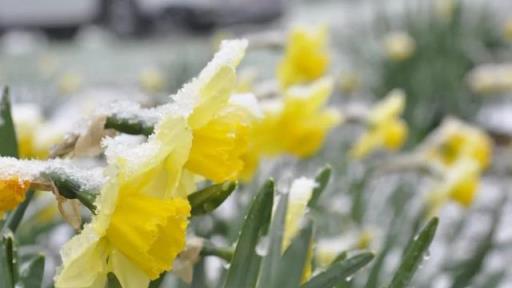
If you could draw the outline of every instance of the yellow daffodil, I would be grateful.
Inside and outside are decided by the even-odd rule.
[[[33,158],[38,159],[47,159],[52,146],[61,142],[65,135],[64,131],[51,122],[44,122],[42,113],[37,106],[29,104],[21,104],[13,107],[13,118],[16,131],[20,158],[27,159]]]
[[[185,118],[168,113],[159,123],[147,142],[131,148],[125,147],[114,141],[109,144],[113,147],[107,153],[111,165],[107,168],[108,180],[96,201],[97,213],[91,223],[87,224],[81,233],[70,240],[63,248],[61,252],[63,264],[55,280],[55,287],[105,287],[108,272],[114,273],[124,288],[147,287],[150,280],[157,278],[161,273],[172,268],[172,262],[185,245],[185,237],[188,218],[190,214],[190,206],[185,197],[188,191],[180,191],[181,168],[188,157],[192,139]]]
[[[447,169],[443,180],[439,183],[438,183],[433,192],[429,194],[429,204],[432,214],[435,214],[438,209],[448,200],[452,200],[458,203],[464,207],[469,207],[473,202],[479,185],[481,169],[479,163],[473,159],[469,158],[462,158]]]
[[[236,68],[243,57],[247,46],[247,40],[236,40],[232,41],[223,41],[220,50],[201,72],[198,77],[187,84],[173,97],[176,103],[187,116],[189,125],[193,135],[193,141],[189,159],[185,167],[192,172],[217,182],[237,179],[244,166],[243,156],[246,152],[248,147],[248,139],[252,117],[249,109],[231,101],[233,92],[237,86]]]
[[[15,208],[25,199],[25,195],[30,186],[31,181],[14,176],[6,177],[4,179],[0,179],[0,219],[2,218],[4,213],[9,211]]]
[[[482,65],[476,68],[469,73],[468,79],[469,85],[472,91],[479,94],[492,94],[507,93],[512,91],[512,65],[509,63],[504,63],[500,64],[488,64]]]
[[[330,79],[326,78],[316,81],[308,86],[294,86],[287,90],[282,101],[272,101],[263,106],[264,114],[263,120],[255,124],[254,132],[261,152],[267,155],[273,155],[287,153],[300,157],[306,157],[310,156],[320,149],[328,132],[342,121],[342,116],[337,110],[324,107],[332,92],[334,82]]]
[[[314,29],[310,29],[303,27],[296,27],[290,33],[287,40],[285,54],[277,69],[277,77],[282,87],[286,87],[297,84],[303,84],[317,79],[321,77],[325,74],[329,64],[329,57],[327,49],[327,42],[328,32],[326,27],[322,26]]]
[[[40,110],[36,105],[23,104],[13,106],[13,121],[15,126],[18,145],[19,154],[20,158],[32,158],[36,157],[35,140],[35,136],[37,132],[42,124],[43,120],[42,114]]]
[[[481,169],[487,168],[490,163],[492,155],[492,141],[486,133],[478,128],[467,124],[454,118],[449,118],[442,122],[441,126],[436,130],[432,134],[420,149],[428,158],[433,160],[438,161],[444,165],[450,166],[457,162],[460,158],[469,158],[475,160],[479,165]]]
[[[390,150],[396,150],[400,148],[406,140],[407,134],[407,126],[405,122],[399,118],[405,107],[405,95],[402,90],[395,89],[388,94],[385,99],[380,102],[373,108],[369,112],[367,117],[368,129],[358,140],[350,152],[351,156],[359,159],[364,157],[376,150],[382,148]]]
[[[283,251],[287,249],[300,229],[301,222],[307,210],[307,205],[312,195],[314,189],[317,184],[314,180],[303,177],[293,180],[289,193],[289,200],[285,220],[285,224],[283,236]],[[311,275],[312,246],[310,246],[308,252],[306,265],[304,269],[303,281],[307,280]]]
[[[411,36],[404,32],[394,32],[387,34],[384,40],[384,48],[388,58],[393,61],[399,62],[407,59],[411,57],[414,52],[416,48],[416,45],[414,40]]]
[[[68,71],[60,76],[57,80],[57,87],[60,93],[65,95],[69,95],[70,94],[75,93],[81,88],[82,84],[82,78],[79,73]]]

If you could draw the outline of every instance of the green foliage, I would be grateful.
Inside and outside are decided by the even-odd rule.
[[[193,193],[188,196],[188,199],[192,208],[191,213],[194,216],[205,214],[213,211],[225,201],[237,187],[237,182],[226,182],[223,183],[212,185],[200,190]]]
[[[432,218],[417,236],[412,241],[408,246],[407,251],[403,257],[401,262],[388,288],[400,288],[409,287],[412,278],[420,265],[424,260],[425,255],[433,239],[439,222],[438,218]]]
[[[261,258],[256,252],[256,247],[260,238],[266,231],[270,221],[274,194],[274,180],[268,180],[263,186],[253,201],[245,218],[237,243],[234,255],[231,262],[224,287],[228,288],[253,287],[257,280]]]
[[[16,134],[12,118],[11,111],[9,92],[9,88],[4,88],[2,94],[0,98],[0,139],[2,139],[0,142],[0,156],[4,156],[17,157],[18,153]]]
[[[472,119],[480,103],[480,98],[470,92],[466,83],[466,73],[476,65],[482,62],[490,50],[495,51],[505,45],[500,39],[497,25],[489,12],[483,7],[461,1],[454,1],[454,8],[450,15],[444,17],[432,7],[430,2],[412,1],[406,5],[406,11],[404,16],[398,16],[402,22],[400,28],[411,36],[416,44],[415,52],[408,58],[402,61],[396,61],[384,59],[377,66],[377,84],[374,88],[374,92],[377,97],[384,97],[386,93],[395,88],[403,88],[407,95],[404,117],[411,128],[409,140],[411,144],[418,142],[447,115],[454,115],[464,119]],[[381,15],[376,24],[377,35],[383,36],[397,28],[391,24],[397,22],[396,15],[388,16]]]

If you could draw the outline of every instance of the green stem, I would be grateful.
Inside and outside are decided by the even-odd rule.
[[[132,135],[143,135],[148,136],[152,134],[154,130],[154,125],[146,121],[136,117],[129,118],[125,117],[121,117],[117,115],[111,115],[107,117],[106,122],[104,127],[107,129],[113,129],[120,132]]]
[[[219,247],[215,246],[212,242],[206,241],[203,244],[202,251],[201,249],[200,255],[204,257],[205,256],[216,256],[230,262],[233,256],[234,252],[235,251],[231,248],[227,247]]]
[[[58,191],[59,195],[60,195],[68,199],[77,199],[87,208],[94,214],[96,213],[96,208],[94,204],[97,194],[93,191],[88,190],[84,188],[82,184],[75,180],[71,177],[62,173],[50,172],[46,172],[43,176],[49,179],[54,184]]]

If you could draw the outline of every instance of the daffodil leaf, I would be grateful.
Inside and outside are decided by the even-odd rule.
[[[18,272],[16,251],[14,241],[14,235],[9,230],[3,234],[2,238],[0,256],[0,261],[2,262],[0,266],[0,279],[1,287],[14,288],[18,277]]]
[[[484,234],[484,238],[479,241],[472,255],[467,259],[458,264],[456,271],[455,279],[451,287],[454,288],[459,288],[472,286],[472,282],[475,276],[477,276],[482,268],[485,260],[493,248],[494,240],[503,210],[504,203],[507,203],[506,199],[502,199],[501,204],[493,210],[492,223],[490,226],[488,231]],[[484,287],[494,287],[492,286],[481,286]]]
[[[409,284],[422,261],[424,261],[424,255],[429,247],[434,237],[439,221],[437,217],[433,217],[413,240],[409,245],[407,251],[403,257],[398,269],[395,273],[389,286],[389,288],[400,288],[409,287]]]
[[[13,232],[15,232],[20,224],[22,219],[29,204],[34,195],[34,191],[33,190],[29,190],[26,195],[24,200],[13,212],[9,213],[6,220],[4,224],[4,229],[8,229]]]
[[[321,194],[325,189],[330,179],[332,172],[332,167],[329,165],[327,165],[322,169],[320,171],[315,178],[315,183],[316,181],[317,185],[314,189],[311,197],[308,203],[308,207],[312,207],[316,206]]]
[[[192,208],[190,213],[195,216],[206,214],[211,212],[221,205],[231,194],[235,190],[237,186],[237,182],[226,182],[219,184],[215,184],[195,192],[189,195],[188,198],[190,204]]]
[[[265,253],[262,263],[261,271],[259,276],[258,285],[259,288],[263,288],[270,287],[274,274],[276,273],[280,263],[285,221],[288,204],[288,194],[282,194],[279,196],[279,200],[273,216],[269,234],[268,250]]]
[[[45,263],[45,259],[43,255],[37,255],[22,265],[20,273],[20,281],[21,287],[28,288],[37,287],[41,287],[44,274]]]
[[[18,157],[18,150],[17,145],[16,134],[12,118],[11,112],[11,108],[9,96],[9,89],[5,87],[0,98],[0,156]]]
[[[373,253],[365,252],[358,255],[352,257],[348,259],[342,261],[338,261],[331,265],[328,269],[312,278],[307,282],[300,287],[302,288],[313,288],[332,287],[339,284],[344,282],[349,277],[350,277],[360,269],[368,264],[374,257]]]
[[[306,266],[307,256],[310,251],[313,232],[313,225],[311,220],[306,216],[306,222],[304,226],[293,240],[282,256],[280,264],[270,287],[277,288],[293,288],[300,287],[300,283]]]
[[[270,221],[273,202],[274,190],[274,180],[268,180],[260,190],[251,204],[248,212],[242,225],[241,230],[227,276],[224,287],[229,288],[254,287],[258,275],[261,258],[256,252],[256,247],[261,235],[265,232]]]

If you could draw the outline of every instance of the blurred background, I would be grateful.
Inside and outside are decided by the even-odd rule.
[[[150,107],[164,102],[184,83],[197,74],[212,56],[221,40],[244,37],[250,40],[250,49],[239,70],[240,81],[244,81],[246,91],[260,91],[276,76],[275,68],[282,54],[287,32],[297,25],[313,26],[324,25],[329,30],[330,73],[337,83],[331,103],[339,108],[349,104],[368,105],[382,98],[394,88],[402,88],[406,95],[406,109],[403,116],[409,127],[409,137],[405,150],[412,149],[448,116],[454,116],[480,127],[493,137],[495,145],[492,167],[484,174],[475,204],[466,210],[452,203],[441,211],[441,227],[429,257],[415,279],[415,287],[470,287],[512,287],[512,231],[510,227],[512,212],[510,197],[512,160],[512,0],[420,0],[416,1],[344,0],[0,0],[0,84],[11,86],[15,122],[26,123],[28,130],[43,127],[37,141],[52,143],[74,128],[75,123],[108,102],[117,99],[131,99]],[[241,196],[226,203],[212,216],[197,220],[194,233],[227,245],[239,232],[229,219],[238,219],[251,194],[269,175],[275,177],[282,189],[287,189],[292,179],[302,175],[311,175],[326,162],[332,163],[336,175],[321,205],[325,206],[317,233],[336,245],[362,245],[380,253],[373,265],[351,282],[353,287],[377,287],[396,266],[414,223],[410,223],[419,210],[424,179],[412,172],[375,177],[370,163],[353,162],[345,155],[359,129],[350,125],[338,128],[330,137],[319,155],[303,160],[286,157],[264,165],[253,183],[242,187]],[[45,220],[48,225],[28,226],[20,230],[22,243],[46,248],[51,255],[73,231],[59,222]],[[204,274],[211,282],[198,278],[196,287],[212,287],[221,277],[222,261],[208,258]],[[46,261],[58,263],[57,254]],[[46,211],[34,209],[33,216]]]

